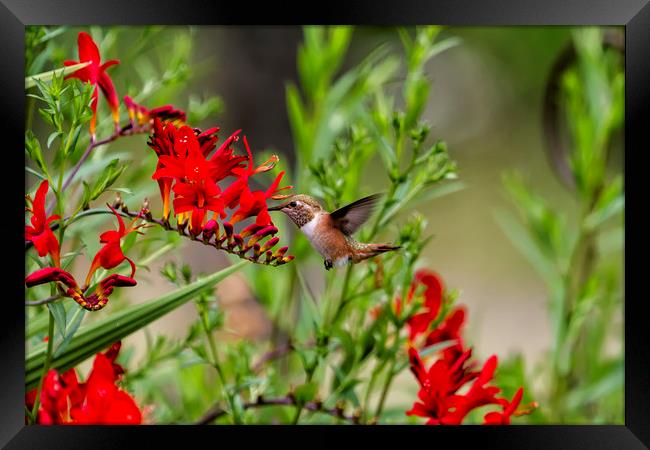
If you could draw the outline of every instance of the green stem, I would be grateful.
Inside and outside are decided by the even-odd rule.
[[[353,267],[352,265],[347,265],[346,271],[341,292],[334,315],[329,322],[332,326],[337,322],[340,315],[345,306],[349,301],[346,297],[349,284]]]
[[[228,393],[225,376],[220,365],[216,345],[213,334],[209,331],[209,324],[208,313],[205,305],[197,305],[200,312],[201,322],[208,341],[212,357],[212,364],[216,371],[223,389],[223,394],[230,406],[235,424],[241,424],[241,420],[234,407],[234,402],[232,396]]]
[[[303,405],[297,402],[297,407],[296,412],[292,421],[292,425],[297,425],[299,421],[303,409]],[[314,373],[316,368],[314,366],[313,370],[310,370],[307,374],[306,380],[306,384],[311,382]]]
[[[400,341],[399,336],[399,332],[401,328],[398,328],[395,333],[395,341],[393,345],[393,350],[391,353],[390,364],[389,368],[384,385],[382,389],[379,401],[375,413],[375,417],[379,418],[383,409],[387,396],[390,386],[395,375],[395,368],[397,361],[397,353],[399,350]]]
[[[362,408],[364,416],[364,421],[367,421],[369,418],[365,416],[368,410],[369,412],[370,397],[372,393],[373,388],[379,374],[385,365],[385,361],[382,361],[378,366],[373,369],[370,380],[366,388],[364,399],[363,408]]]
[[[560,371],[559,363],[561,356],[565,351],[564,346],[570,344],[565,341],[568,329],[573,319],[575,305],[580,294],[580,288],[586,281],[592,272],[591,253],[593,249],[594,233],[586,230],[585,221],[593,209],[594,201],[588,200],[579,219],[579,232],[564,275],[564,294],[562,299],[560,323],[555,337],[556,341],[554,348],[551,390],[551,407],[558,421],[564,420],[566,411],[564,401],[567,391],[571,389],[570,383],[576,378],[575,367],[570,367],[568,373],[564,374]]]
[[[54,320],[53,316],[51,312],[49,312],[48,337],[47,351],[45,360],[38,387],[34,405],[32,412],[32,419],[35,423],[38,417],[38,411],[40,404],[40,398],[43,385],[44,379],[49,369],[52,357],[53,344],[54,336]]]
[[[379,401],[375,413],[375,417],[379,418],[383,409],[388,392],[391,384],[394,377],[394,371],[397,361],[394,354],[386,378],[386,380],[382,389]]]

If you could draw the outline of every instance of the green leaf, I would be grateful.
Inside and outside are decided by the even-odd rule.
[[[55,331],[58,332],[62,339],[65,337],[66,319],[66,311],[63,302],[58,301],[56,302],[47,303],[47,307],[52,315],[54,319],[55,325]]]
[[[127,188],[123,188],[113,187],[112,188],[108,188],[104,191],[119,192],[125,194],[128,196],[132,196],[134,195],[132,190]]]
[[[78,330],[87,311],[79,306],[73,302],[67,312],[67,315],[70,315],[70,310],[74,309],[75,311],[72,315],[68,324],[67,323],[67,328],[63,334],[63,340],[58,346],[55,351],[55,356],[62,353],[67,347],[71,341]]]
[[[435,44],[431,47],[427,56],[431,58],[439,54],[448,49],[455,47],[461,43],[461,39],[457,37],[451,37],[453,38],[448,38],[441,41]]]
[[[41,44],[46,42],[63,33],[67,30],[67,27],[60,26],[62,27],[56,27],[54,30],[46,32],[45,34],[36,41],[36,44]]]
[[[297,151],[305,155],[305,160],[310,161],[309,153],[305,153],[311,149],[305,148],[307,137],[307,127],[304,109],[297,87],[294,84],[290,83],[286,85],[286,101],[289,120],[294,137],[294,140],[297,144]]]
[[[118,312],[81,328],[66,350],[52,359],[51,367],[61,371],[65,371],[106,348],[115,342],[142,328],[192,299],[205,290],[210,288],[225,278],[243,267],[248,262],[242,261],[158,298],[125,308]],[[27,390],[34,388],[38,382],[46,355],[46,345],[40,344],[27,355],[25,368],[26,372],[25,385]]]
[[[53,131],[49,136],[47,140],[47,146],[48,150],[50,148],[53,141],[58,137],[62,135],[62,133],[58,131]]]
[[[294,396],[296,400],[299,404],[304,404],[310,401],[314,398],[316,394],[318,389],[318,385],[314,382],[310,382],[301,385],[296,388],[295,387]]]
[[[296,266],[296,274],[302,289],[305,293],[308,298],[303,303],[305,314],[308,314],[310,322],[314,324],[314,330],[320,329],[322,322],[322,317],[317,307],[317,302],[306,281],[299,268]]]
[[[594,382],[582,388],[573,390],[567,394],[566,403],[569,408],[574,409],[580,408],[587,403],[595,399],[599,399],[617,389],[623,390],[624,380],[624,368],[621,361]]]
[[[381,132],[371,118],[370,114],[366,113],[361,116],[372,135],[377,141],[379,145],[377,147],[384,163],[385,167],[389,170],[393,168],[397,165],[397,157],[394,149],[388,141],[385,136],[383,136]]]
[[[608,220],[623,211],[624,207],[623,181],[621,176],[617,176],[612,182],[607,185],[597,200],[594,210],[586,217],[584,225],[588,231],[593,231]]]
[[[110,161],[94,184],[90,189],[84,180],[84,193],[82,206],[87,207],[90,202],[96,199],[109,188],[126,169],[126,165],[122,165],[121,167],[116,167],[120,159],[116,158]]]
[[[81,132],[82,126],[78,125],[74,130],[72,137],[72,139],[66,142],[66,146],[64,149],[64,154],[66,157],[73,154],[77,147],[77,145]]]
[[[36,85],[38,81],[45,81],[49,80],[58,75],[66,75],[76,71],[87,66],[91,64],[91,61],[81,63],[53,70],[30,76],[25,79],[25,89],[28,89]]]
[[[521,224],[509,212],[503,211],[495,216],[498,223],[511,242],[529,262],[532,266],[549,284],[554,285],[561,282],[557,267],[552,264],[540,249]]]
[[[30,173],[38,178],[42,180],[47,180],[47,177],[43,174],[32,169],[26,166],[25,169],[26,172]]]
[[[26,334],[28,338],[30,338],[42,333],[46,332],[48,328],[48,314],[39,314],[37,317],[33,318],[27,322],[27,332]]]
[[[47,178],[48,174],[47,166],[45,163],[40,144],[39,140],[36,137],[30,129],[25,134],[25,147],[27,152],[29,156],[37,165],[40,169],[45,175]]]

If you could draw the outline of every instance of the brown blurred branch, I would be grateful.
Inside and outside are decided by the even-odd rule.
[[[25,305],[28,306],[37,306],[49,303],[57,300],[63,297],[59,294],[44,298],[46,299],[44,299],[33,301],[25,301]]]
[[[351,415],[345,415],[343,406],[339,404],[333,408],[325,408],[321,402],[315,401],[305,403],[303,408],[313,412],[318,412],[330,415],[337,418],[356,424],[360,424],[361,411],[357,410]],[[243,404],[244,409],[254,408],[268,406],[297,406],[298,404],[293,396],[290,394],[284,397],[268,399],[259,396],[256,401],[251,402],[247,402]],[[198,425],[205,425],[228,413],[221,406],[217,405],[205,413],[195,424]]]

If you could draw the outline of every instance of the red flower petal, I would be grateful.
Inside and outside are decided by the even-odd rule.
[[[88,33],[84,32],[80,32],[78,35],[78,49],[80,61],[83,62],[90,61],[99,66],[100,60],[100,56],[98,48],[92,38]]]

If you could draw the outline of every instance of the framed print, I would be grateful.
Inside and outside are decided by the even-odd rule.
[[[6,448],[110,448],[206,441],[259,438],[276,445],[328,445],[362,437],[381,441],[465,444],[504,448],[647,448],[650,442],[649,350],[641,290],[647,214],[644,209],[642,152],[647,146],[650,7],[644,0],[582,2],[439,2],[331,4],[308,8],[194,2],[112,3],[5,1],[0,6],[4,47],[2,112],[5,131],[6,285],[24,294],[24,304],[6,295],[2,347],[5,362],[0,439]],[[24,213],[24,249],[17,242],[19,207]]]

